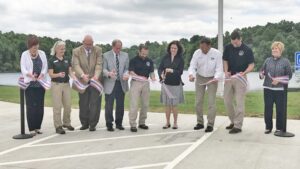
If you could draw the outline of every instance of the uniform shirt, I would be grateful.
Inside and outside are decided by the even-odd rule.
[[[51,81],[61,83],[68,83],[69,81],[69,67],[71,67],[71,63],[70,60],[65,58],[65,57],[61,60],[60,60],[55,56],[53,56],[49,59],[48,64],[48,69],[53,69],[53,73],[56,73],[65,72],[65,76],[62,78],[63,77],[52,78]]]
[[[144,59],[139,56],[137,56],[130,60],[129,65],[129,71],[133,71],[136,74],[140,76],[143,76],[149,78],[150,73],[153,73],[154,71],[153,61],[149,58],[147,57]]]
[[[223,60],[228,62],[228,72],[231,72],[231,75],[233,75],[240,72],[244,72],[248,67],[249,64],[254,63],[254,58],[252,50],[247,46],[243,43],[242,43],[240,47],[235,47],[231,44],[230,44],[226,46],[225,47],[223,55]]]
[[[221,78],[223,73],[222,54],[218,50],[214,48],[210,48],[210,49],[207,54],[204,54],[201,49],[196,50],[193,55],[192,59],[190,62],[190,66],[188,70],[190,75],[193,74],[195,74],[197,72],[200,76],[207,77]]]

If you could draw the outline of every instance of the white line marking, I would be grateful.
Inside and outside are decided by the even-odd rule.
[[[115,168],[118,169],[133,169],[146,168],[153,167],[164,166],[170,163],[168,162],[164,162],[160,163],[148,164],[136,166],[123,167],[121,168]]]
[[[167,132],[156,133],[146,134],[134,135],[126,136],[112,137],[96,139],[89,139],[73,141],[62,142],[52,143],[37,144],[33,145],[29,145],[26,147],[33,147],[50,146],[56,145],[71,144],[79,143],[94,142],[108,140],[122,139],[131,138],[142,137],[146,137],[160,135],[175,134],[180,133],[184,133],[195,132],[195,130],[185,130],[185,131]]]
[[[65,159],[81,157],[93,156],[109,154],[126,152],[139,151],[143,150],[156,149],[168,148],[172,147],[185,146],[193,144],[193,142],[185,142],[187,143],[183,143],[166,145],[155,146],[143,147],[129,149],[117,150],[108,151],[91,153],[76,154],[72,155],[60,156],[46,158],[42,158],[29,160],[16,161],[6,162],[0,163],[0,166],[9,165],[19,164],[28,163],[45,161],[54,160]]]
[[[215,132],[211,132],[209,133],[205,133],[200,139],[195,142],[182,153],[178,156],[163,169],[172,169],[177,165],[192,152],[201,144],[213,134]],[[215,131],[218,129],[216,128],[214,131]]]
[[[34,144],[50,139],[55,137],[59,135],[60,134],[55,134],[48,136],[34,141],[18,146],[1,152],[0,151],[0,156],[14,151],[27,147],[28,147]],[[80,127],[75,127],[77,128],[81,127],[79,126]]]

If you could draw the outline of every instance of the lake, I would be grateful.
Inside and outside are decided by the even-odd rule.
[[[0,73],[0,85],[18,86],[17,82],[18,78],[20,75],[20,73]],[[262,88],[263,80],[260,80],[259,77],[258,72],[252,72],[247,75],[249,83],[249,90],[251,91],[258,90],[262,90]],[[184,88],[185,91],[194,91],[195,89],[195,85],[193,82],[189,82],[188,77],[188,71],[184,71],[182,77],[183,82],[185,83]],[[289,88],[300,88],[300,83],[297,83],[296,80],[295,76],[293,74],[293,78],[290,80],[289,84]],[[155,90],[159,91],[161,88],[160,84],[156,82],[157,83],[151,83],[150,85],[151,90]],[[157,71],[156,74],[157,76]]]

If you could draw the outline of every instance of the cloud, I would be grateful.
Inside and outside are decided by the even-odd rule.
[[[218,19],[218,6],[217,1],[207,1],[191,0],[187,1],[173,0],[111,0],[107,1],[93,0],[86,1],[78,0],[67,0],[63,1],[55,0],[26,0],[10,1],[0,0],[0,13],[2,17],[0,19],[0,29],[2,32],[11,31],[22,33],[33,33],[42,36],[58,37],[64,39],[69,39],[75,41],[81,41],[85,34],[92,34],[97,43],[111,43],[112,39],[118,38],[123,40],[125,47],[147,41],[169,41],[174,39],[189,38],[195,34],[199,34],[213,37],[217,35]],[[298,22],[300,21],[297,13],[300,6],[299,0],[267,0],[263,1],[259,0],[244,1],[236,0],[224,1],[224,31],[231,31],[235,28],[247,27],[257,25],[263,25],[269,22],[277,22],[283,19]]]

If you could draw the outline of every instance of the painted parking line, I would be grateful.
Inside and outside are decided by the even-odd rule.
[[[149,164],[134,166],[125,167],[119,168],[115,168],[118,169],[139,169],[144,168],[155,167],[164,166],[169,164],[169,162],[162,162],[164,163],[159,163]]]
[[[184,143],[173,144],[167,145],[153,146],[145,147],[133,148],[129,149],[125,149],[109,151],[100,152],[88,153],[76,154],[72,155],[60,156],[45,158],[41,158],[28,160],[14,161],[8,162],[4,162],[0,163],[0,166],[11,165],[29,163],[36,162],[40,162],[54,160],[68,159],[72,158],[85,157],[96,156],[101,155],[118,153],[129,152],[146,150],[161,149],[165,148],[176,147],[192,145],[194,143],[192,142],[186,142]]]
[[[32,146],[31,145],[39,143],[55,137],[60,135],[59,134],[55,134],[48,136],[34,141],[18,146],[1,152],[0,151],[0,156],[11,152],[16,151],[23,148],[28,147]],[[79,125],[77,128],[76,126],[76,129],[80,127]]]
[[[185,130],[181,131],[168,132],[152,133],[148,134],[132,135],[127,136],[111,137],[105,138],[93,139],[89,139],[73,141],[60,142],[52,143],[37,144],[33,145],[32,144],[27,146],[28,147],[34,147],[51,146],[58,145],[71,144],[82,143],[93,142],[109,140],[124,139],[130,138],[145,137],[155,136],[164,135],[173,134],[186,133],[197,132],[194,130]]]
[[[217,127],[213,132],[207,133],[204,134],[200,139],[195,142],[182,153],[178,156],[163,169],[172,169],[177,165],[185,158],[191,153],[200,145],[212,135],[217,129]]]

